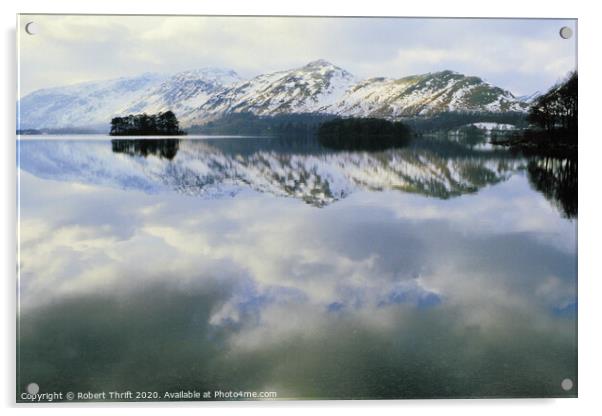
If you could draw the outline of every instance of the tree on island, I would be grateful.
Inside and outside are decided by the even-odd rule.
[[[565,80],[565,81],[552,87],[549,91],[537,98],[530,109],[528,116],[529,122],[542,128],[549,133],[563,133],[572,136],[576,136],[577,130],[578,98],[578,79],[577,72],[571,72]]]
[[[172,111],[167,111],[152,115],[147,115],[146,113],[135,115],[130,115],[123,117],[116,117],[112,119],[110,135],[115,136],[121,136],[158,135],[162,136],[183,135],[186,133],[179,129],[179,123],[175,115]]]

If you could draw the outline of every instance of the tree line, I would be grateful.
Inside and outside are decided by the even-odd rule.
[[[382,150],[406,145],[409,141],[411,137],[411,128],[400,122],[393,122],[382,119],[372,118],[339,118],[333,120],[327,121],[321,124],[318,130],[318,137],[321,144],[330,148],[342,150]]]
[[[294,136],[310,136],[315,134],[321,123],[334,118],[336,116],[316,113],[286,114],[281,114],[270,116],[260,116],[245,112],[235,113],[227,114],[218,119],[210,121],[203,125],[197,125],[193,126],[188,129],[189,133],[194,134],[223,135],[254,135],[277,136],[281,135]]]
[[[577,131],[578,99],[578,77],[577,72],[571,72],[564,81],[554,86],[544,94],[537,98],[531,107],[528,116],[528,121],[550,133],[567,133],[570,135],[576,135]]]

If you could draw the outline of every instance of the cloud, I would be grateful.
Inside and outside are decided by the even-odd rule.
[[[576,66],[576,40],[562,40],[558,35],[559,28],[566,25],[575,29],[575,21],[522,19],[483,19],[311,18],[271,17],[97,16],[26,15],[20,18],[20,60],[21,96],[36,89],[85,81],[135,75],[145,72],[174,72],[195,68],[213,66],[232,68],[245,77],[299,66],[317,58],[324,58],[347,69],[359,77],[383,76],[400,77],[417,73],[448,69],[479,76],[518,94],[544,90]],[[30,21],[37,22],[40,34],[33,36],[23,35],[23,26]]]

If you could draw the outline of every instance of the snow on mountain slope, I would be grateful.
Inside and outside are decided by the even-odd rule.
[[[316,60],[300,68],[268,74],[258,76],[248,81],[237,84],[231,88],[217,94],[200,107],[190,119],[191,124],[197,124],[230,112],[249,112],[259,115],[272,115],[286,113],[305,113],[318,112],[335,103],[355,81],[354,77],[348,72],[324,60]]]
[[[126,109],[124,113],[147,113],[151,114],[169,110],[173,111],[181,120],[186,120],[186,114],[199,107],[215,94],[223,91],[226,87],[242,80],[235,71],[217,68],[204,68],[178,73],[166,80],[156,88],[133,102],[131,106]]]
[[[121,115],[123,110],[133,101],[150,88],[154,88],[161,84],[166,76],[157,74],[144,74],[136,77],[122,78],[104,81],[88,82],[67,86],[38,90],[21,99],[18,106],[17,123],[17,129],[42,128],[87,127],[108,129],[111,118],[117,115]]]
[[[211,95],[242,79],[234,71],[214,68],[204,68],[180,73],[171,76],[160,74],[145,74],[141,76],[103,81],[82,83],[69,86],[39,90],[24,97],[20,102],[18,120],[18,129],[39,128],[88,127],[108,130],[110,121],[113,117],[134,113],[154,113],[171,109],[178,117],[204,103]]]
[[[493,112],[516,111],[523,111],[528,107],[509,92],[493,86],[476,77],[469,77],[450,71],[443,71],[398,79],[374,78],[363,81],[355,85],[336,103],[323,109],[323,111],[346,116],[375,117],[393,119],[418,115],[430,115],[446,111],[489,111]]]

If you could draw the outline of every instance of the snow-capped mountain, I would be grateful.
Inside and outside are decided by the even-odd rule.
[[[525,111],[528,106],[509,92],[485,82],[477,77],[470,77],[450,71],[445,71],[396,79],[374,78],[358,81],[348,72],[324,60],[318,60],[296,69],[259,76],[243,83],[238,84],[215,95],[185,120],[185,124],[199,124],[231,112],[249,112],[261,116],[288,113],[323,113],[347,116],[397,119],[419,115],[431,115],[446,111],[473,112],[492,112]]]
[[[324,60],[316,60],[300,68],[268,74],[261,75],[245,82],[240,83],[215,95],[204,104],[186,121],[190,124],[198,124],[230,112],[248,112],[263,116],[287,113],[308,113],[323,112],[325,108],[335,104],[356,81],[350,73]]]
[[[117,116],[144,112],[153,113],[170,109],[179,115],[200,106],[213,94],[222,90],[227,86],[241,79],[233,70],[210,68],[204,68],[170,75],[146,73],[141,76],[83,83],[68,86],[38,90],[26,96],[19,101],[17,129],[80,127],[94,128],[107,132],[111,118]]]
[[[368,79],[358,83],[348,90],[338,102],[324,109],[326,112],[348,116],[373,117],[392,119],[420,115],[431,115],[446,111],[473,112],[492,112],[523,111],[528,107],[509,92],[485,82],[477,77],[471,77],[450,71],[438,72],[412,76],[399,79],[377,78]]]
[[[108,130],[108,126],[112,117],[119,114],[146,91],[158,87],[163,81],[166,76],[157,74],[144,74],[140,76],[83,83],[62,87],[43,89],[34,92],[22,98],[19,103],[17,113],[17,129],[76,127],[101,128]]]
[[[106,131],[112,116],[143,112],[151,113],[173,110],[183,127],[204,123],[227,114],[247,112],[262,116],[303,113],[321,113],[347,116],[398,119],[414,116],[427,116],[447,111],[468,112],[491,112],[526,111],[529,104],[513,96],[510,92],[494,86],[477,77],[446,71],[411,76],[398,79],[384,78],[357,79],[347,71],[324,60],[316,60],[298,68],[261,75],[244,81],[232,70],[210,68],[183,72],[172,76],[149,74],[137,77],[81,84],[71,86],[40,90],[26,96],[20,102],[19,129],[104,126]]]

